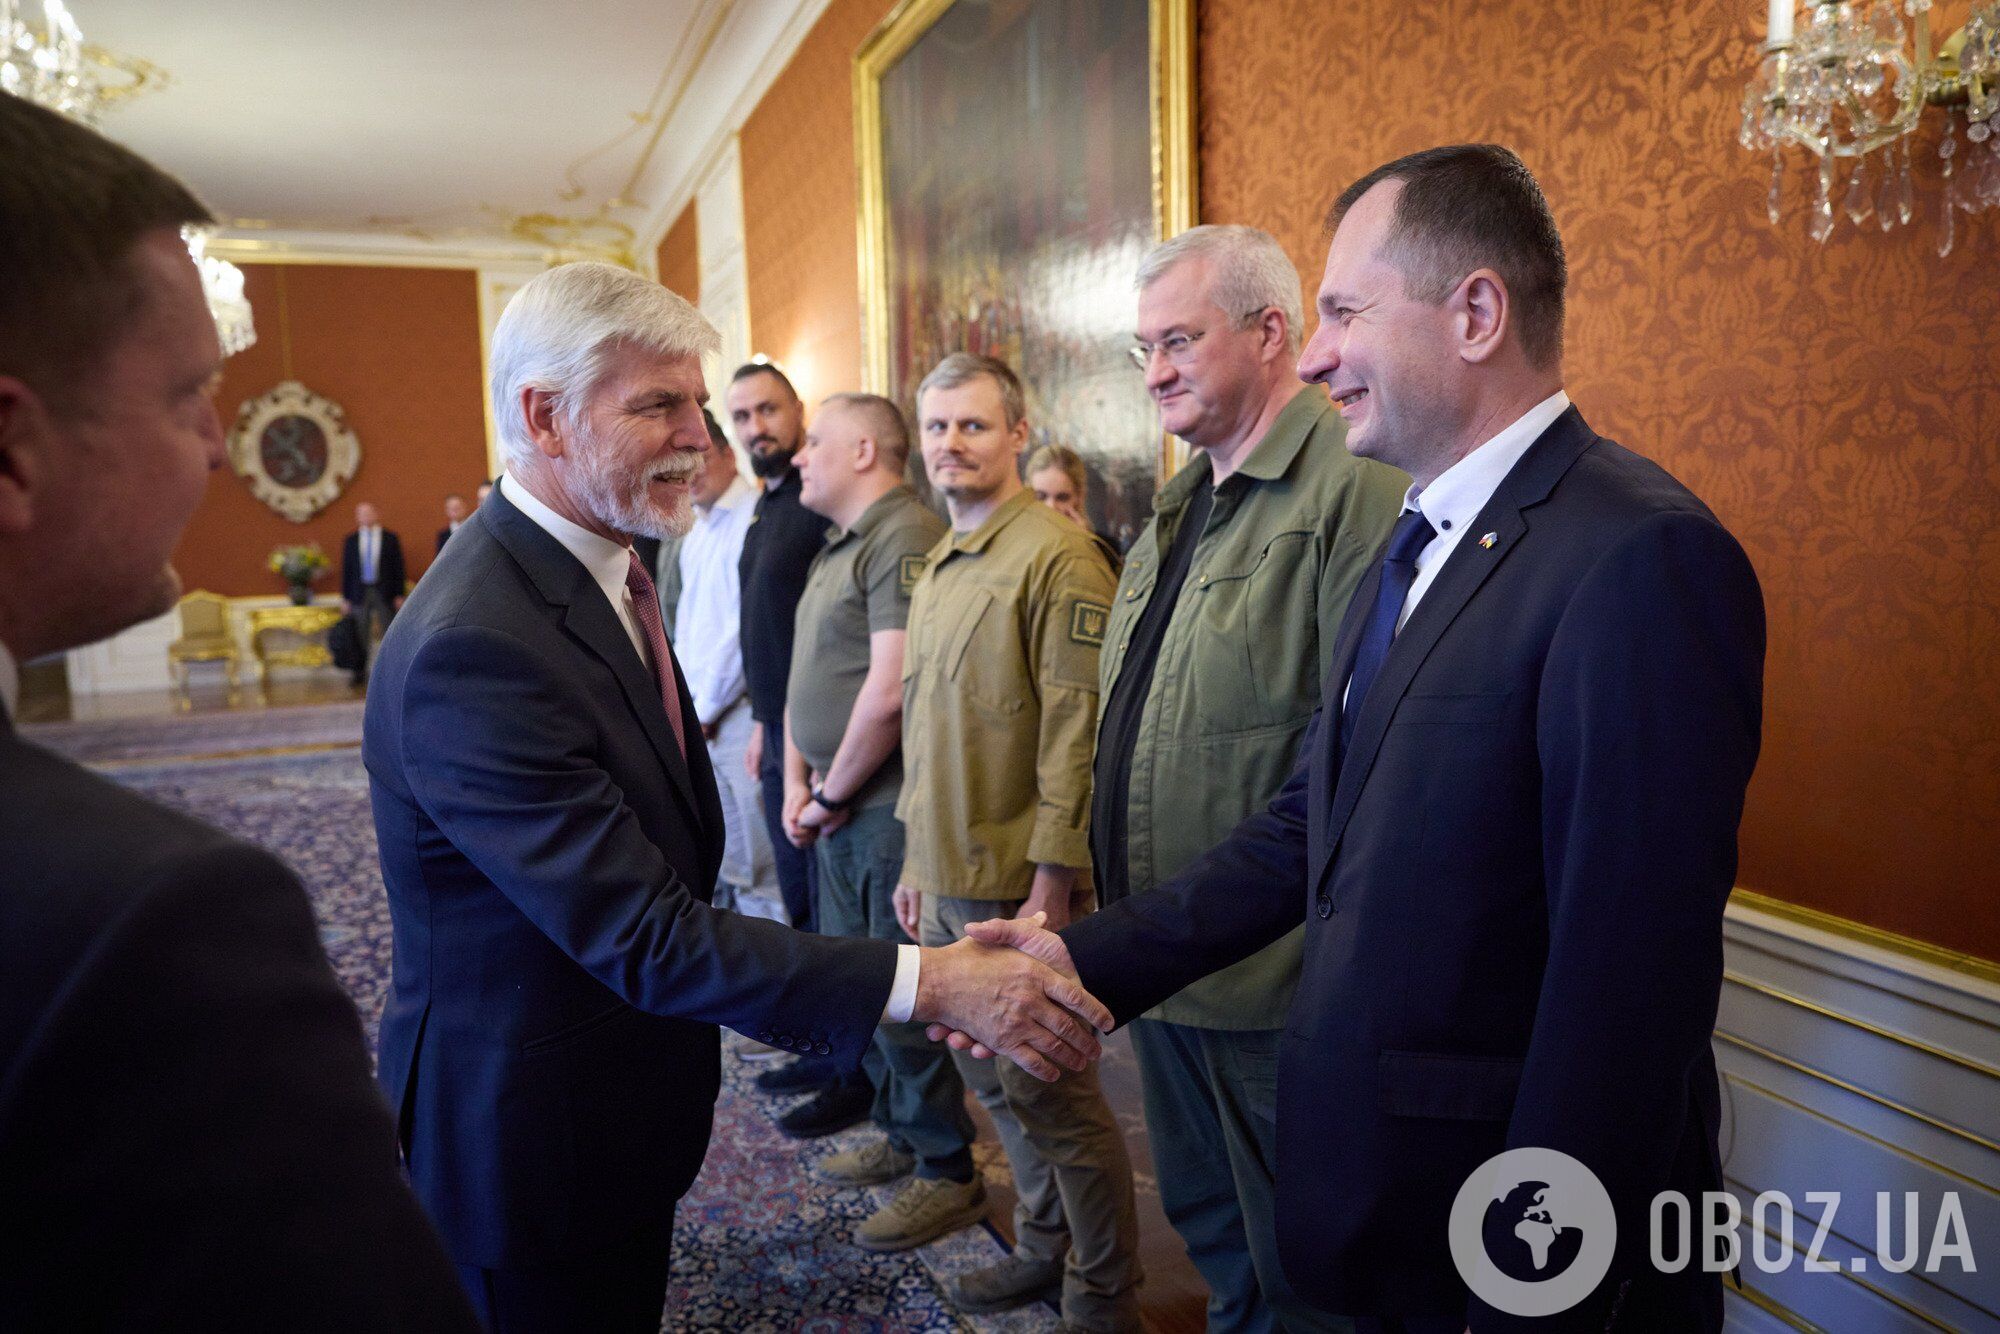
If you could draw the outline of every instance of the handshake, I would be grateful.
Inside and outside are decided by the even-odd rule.
[[[1053,1082],[1066,1070],[1080,1071],[1102,1054],[1099,1036],[1116,1026],[1111,1012],[1081,986],[1062,939],[1044,928],[1045,914],[1038,912],[1025,918],[978,921],[965,927],[967,938],[944,947],[923,949],[913,1020],[928,1022],[928,1036],[977,1057],[1005,1056],[1042,1081]]]

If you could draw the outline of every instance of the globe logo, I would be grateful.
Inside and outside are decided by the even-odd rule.
[[[1578,1160],[1554,1150],[1522,1147],[1498,1154],[1475,1170],[1460,1189],[1451,1210],[1448,1233],[1455,1266],[1471,1290],[1486,1303],[1508,1314],[1531,1317],[1557,1314],[1583,1301],[1608,1272],[1616,1243],[1616,1216],[1608,1194],[1594,1174]]]
[[[1565,1273],[1582,1249],[1583,1229],[1567,1222],[1568,1210],[1547,1182],[1527,1181],[1516,1184],[1505,1196],[1488,1203],[1482,1223],[1482,1240],[1487,1255],[1501,1272],[1519,1282],[1539,1282]]]

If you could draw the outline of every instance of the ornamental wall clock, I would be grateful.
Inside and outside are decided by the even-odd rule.
[[[302,523],[332,503],[356,474],[361,457],[359,441],[346,424],[341,407],[294,380],[283,381],[262,396],[244,402],[228,441],[232,468],[246,481],[255,497],[294,523]]]

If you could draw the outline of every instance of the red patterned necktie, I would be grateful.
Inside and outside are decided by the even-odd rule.
[[[634,601],[636,615],[645,637],[654,663],[654,675],[664,709],[684,760],[687,752],[679,694],[678,674],[666,638],[654,584],[635,552],[628,552],[629,564],[625,584]]]

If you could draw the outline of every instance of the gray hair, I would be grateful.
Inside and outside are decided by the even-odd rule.
[[[916,395],[920,415],[923,395],[933,389],[956,389],[982,376],[993,379],[1000,393],[1006,426],[1010,430],[1026,418],[1025,392],[1017,375],[1006,363],[992,357],[965,352],[955,352],[945,357],[921,382]]]
[[[630,343],[665,358],[705,358],[720,351],[717,331],[690,303],[657,283],[606,262],[567,263],[542,273],[521,288],[500,317],[491,342],[490,373],[493,413],[503,455],[510,461],[524,461],[536,452],[518,404],[522,390],[532,388],[556,394],[558,409],[574,421],[602,377],[615,343]]]
[[[1303,306],[1300,274],[1286,252],[1270,233],[1248,225],[1199,225],[1153,247],[1140,263],[1134,289],[1142,292],[1173,268],[1190,260],[1207,260],[1211,265],[1208,298],[1232,318],[1244,321],[1268,308],[1276,308],[1285,319],[1288,350],[1296,355],[1302,344]]]

